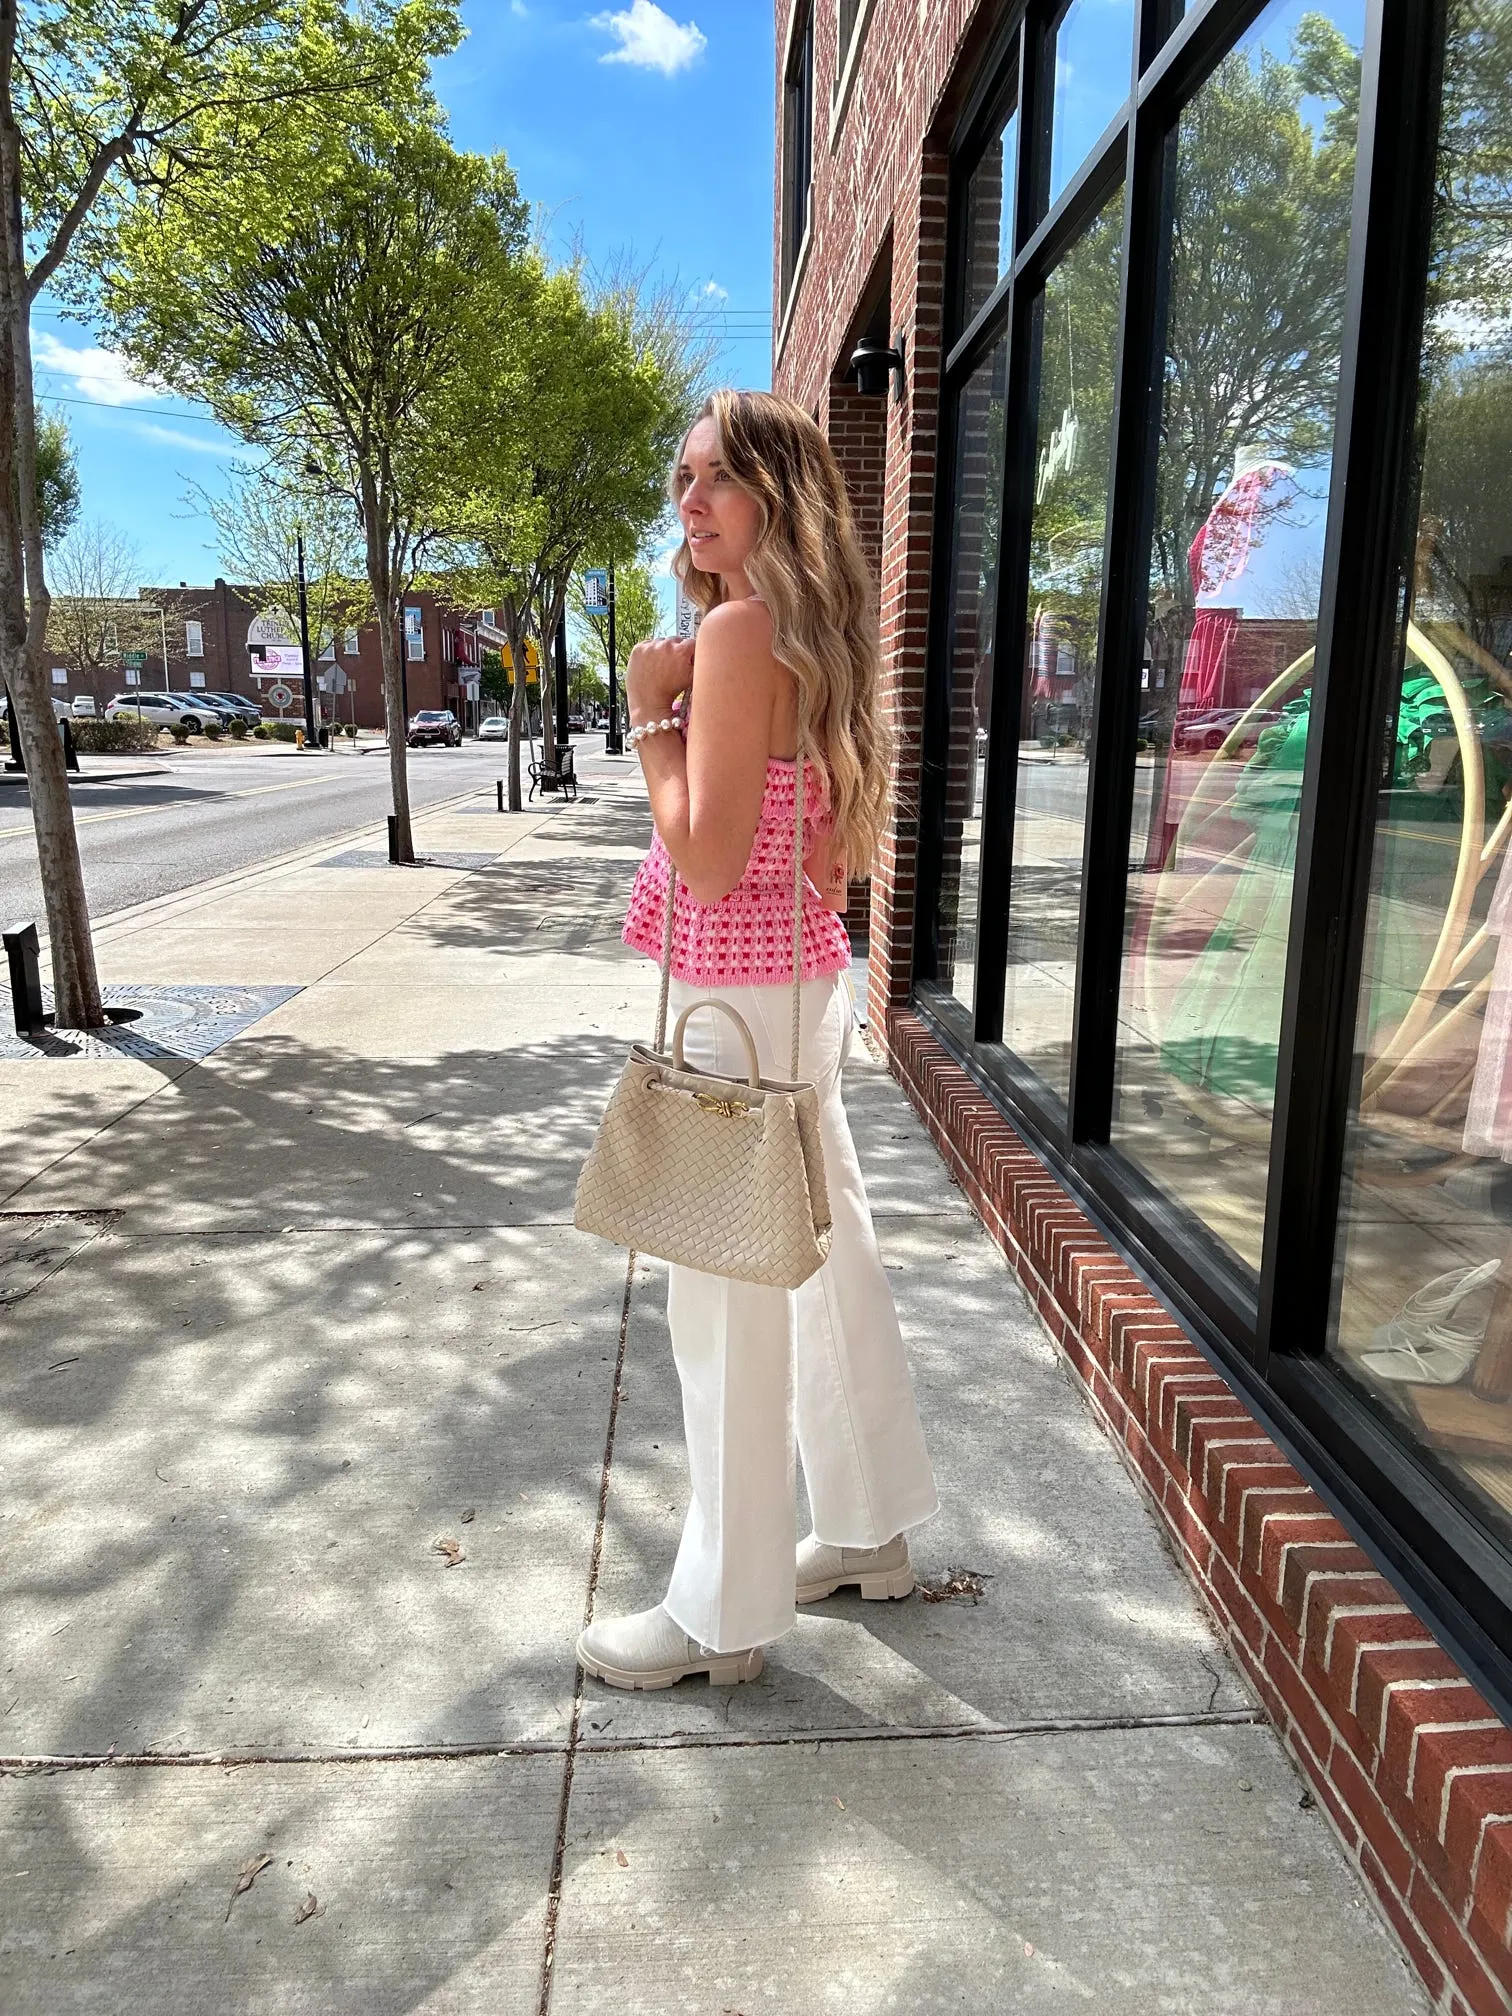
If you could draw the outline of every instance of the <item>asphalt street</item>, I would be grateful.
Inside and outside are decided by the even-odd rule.
[[[320,754],[177,753],[153,759],[151,774],[108,782],[75,779],[72,795],[92,916],[98,919],[134,904],[179,891],[382,819],[390,808],[387,751],[375,746],[360,755],[349,749]],[[44,915],[28,795],[23,787],[0,789],[0,913],[6,923]],[[467,744],[458,749],[418,749],[408,755],[412,804],[416,811],[489,784],[506,770],[504,746]],[[582,752],[602,752],[602,737],[589,736]]]

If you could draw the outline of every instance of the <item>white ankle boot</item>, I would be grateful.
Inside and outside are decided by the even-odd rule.
[[[764,1654],[760,1647],[729,1653],[710,1652],[689,1638],[661,1606],[625,1617],[596,1621],[581,1634],[576,1648],[578,1662],[585,1672],[610,1685],[624,1689],[648,1691],[667,1688],[684,1678],[704,1673],[713,1685],[730,1685],[753,1679],[764,1669]]]
[[[899,1535],[880,1548],[857,1549],[828,1546],[811,1534],[798,1548],[796,1602],[802,1604],[819,1601],[843,1587],[858,1587],[863,1600],[880,1600],[907,1597],[916,1586],[905,1536]]]

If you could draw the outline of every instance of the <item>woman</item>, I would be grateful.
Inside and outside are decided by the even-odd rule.
[[[653,1610],[595,1623],[578,1640],[585,1671],[620,1688],[660,1688],[697,1673],[723,1685],[756,1677],[766,1645],[794,1624],[794,1606],[857,1585],[864,1597],[902,1597],[915,1586],[904,1532],[938,1507],[899,1331],[839,1090],[854,1023],[843,920],[849,865],[869,862],[886,798],[887,742],[880,716],[874,596],[837,465],[820,430],[795,404],[765,393],[718,393],[687,434],[671,484],[686,538],[674,564],[688,597],[705,612],[697,639],[643,643],[632,652],[625,685],[657,834],[632,892],[625,942],[660,958],[670,857],[679,877],[670,1010],[716,993],[737,1009],[755,1036],[763,1077],[786,1078],[791,1037],[793,797],[800,740],[806,748],[800,1074],[817,1085],[834,1238],[827,1263],[796,1292],[670,1267],[668,1317],[682,1392],[693,1496],[666,1600]],[[713,1013],[690,1020],[686,1056],[697,1068],[743,1072],[737,1032]],[[794,1424],[815,1528],[796,1548]],[[670,709],[683,692],[693,698],[676,730]]]

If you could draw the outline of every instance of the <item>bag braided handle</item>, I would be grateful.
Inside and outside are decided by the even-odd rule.
[[[807,757],[801,732],[795,761],[793,863],[792,984],[791,1012],[790,1083],[799,1080],[802,945],[803,833]],[[664,1050],[675,924],[677,871],[668,854],[669,876],[660,975],[660,985],[653,1048],[659,1054]]]

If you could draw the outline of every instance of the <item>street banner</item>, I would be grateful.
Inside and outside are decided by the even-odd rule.
[[[584,612],[591,616],[606,616],[609,612],[609,582],[607,569],[589,569],[583,573]]]

